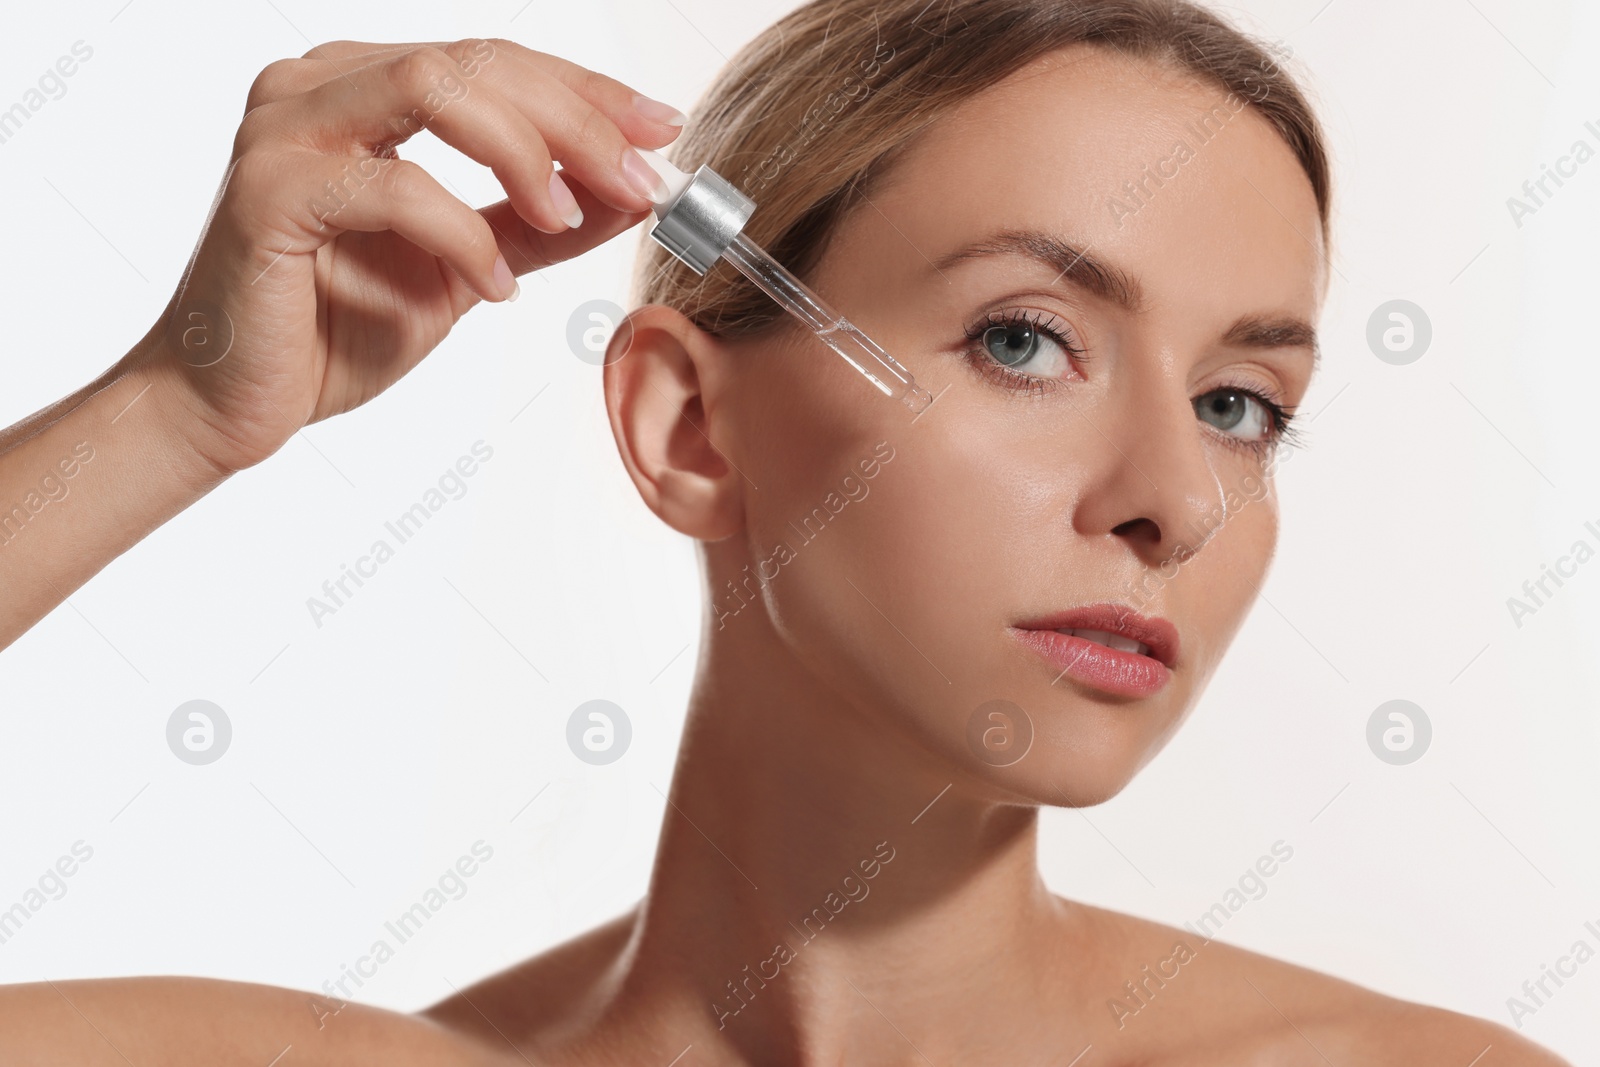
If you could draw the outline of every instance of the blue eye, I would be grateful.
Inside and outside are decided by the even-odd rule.
[[[1231,437],[1241,446],[1259,449],[1266,448],[1289,436],[1289,424],[1294,415],[1280,405],[1253,390],[1237,387],[1226,386],[1214,389],[1194,399],[1193,407],[1198,417]]]
[[[966,336],[978,345],[972,354],[980,370],[1022,380],[1022,384],[1031,385],[1036,379],[1056,379],[1064,377],[1070,372],[1074,358],[1082,360],[1083,350],[1072,343],[1070,329],[1053,324],[1045,313],[1012,310],[992,313],[982,322],[969,329]]]
[[[1033,357],[1043,336],[1030,324],[1019,322],[1008,325],[990,326],[983,331],[982,340],[989,353],[1004,365],[1014,366]]]

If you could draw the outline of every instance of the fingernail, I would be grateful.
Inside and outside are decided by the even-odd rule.
[[[632,188],[653,203],[662,203],[667,200],[670,194],[667,186],[653,167],[640,155],[636,149],[630,146],[625,152],[621,168],[626,179]]]
[[[580,226],[583,220],[583,215],[570,189],[561,178],[559,172],[552,172],[549,187],[550,198],[558,215],[569,227],[576,228]]]
[[[664,103],[636,93],[633,99],[633,107],[641,116],[650,121],[667,125],[682,126],[687,122],[687,116],[680,111]]]
[[[507,301],[515,301],[520,293],[520,287],[503,256],[497,256],[493,270],[494,279]]]

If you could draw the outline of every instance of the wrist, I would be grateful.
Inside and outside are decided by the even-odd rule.
[[[198,401],[186,380],[160,346],[161,334],[154,330],[108,372],[108,379],[125,398],[112,418],[119,424],[134,419],[164,465],[198,496],[204,494],[241,468],[221,462],[216,444],[217,431],[201,416]]]

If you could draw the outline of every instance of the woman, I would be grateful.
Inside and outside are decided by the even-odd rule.
[[[1328,283],[1329,181],[1321,132],[1302,96],[1266,51],[1198,7],[1152,0],[819,1],[784,17],[730,62],[671,155],[687,170],[707,161],[761,204],[747,232],[838,304],[938,398],[918,417],[885,400],[724,266],[701,278],[646,244],[633,313],[608,350],[604,395],[621,458],[649,508],[699,544],[708,593],[701,653],[649,893],[630,913],[409,1017],[286,989],[172,978],[17,986],[0,994],[6,1058],[59,1056],[76,1063],[270,1061],[288,1047],[299,1063],[680,1063],[1561,1064],[1505,1027],[1376,993],[1181,930],[1053,896],[1035,869],[1038,804],[1089,806],[1115,795],[1179,727],[1242,621],[1276,544],[1273,458],[1313,375],[1316,322]],[[86,476],[138,475],[156,500],[69,515],[107,558],[224,476],[268,456],[295,427],[368,400],[425,353],[472,302],[512,291],[495,245],[518,270],[578,252],[644,218],[651,182],[628,188],[623,141],[657,148],[674,136],[663,111],[631,112],[624,89],[498,40],[392,51],[344,43],[259,78],[213,226],[167,318],[105,383],[13,432],[6,459],[132,405],[142,384],[153,392],[125,432],[176,458],[176,477],[119,448]],[[393,157],[389,121],[444,77],[477,78],[485,91],[425,106],[431,128],[499,173],[511,198],[477,219],[412,166],[324,211],[339,237],[263,223],[265,204],[295,204],[282,138],[342,112],[365,120],[368,170]],[[539,133],[572,174],[581,226],[562,232]],[[518,114],[554,76],[573,88],[567,113]],[[93,571],[34,557],[65,591]],[[390,294],[425,308],[402,325],[383,310]],[[40,588],[11,621],[30,621],[58,595]],[[318,177],[350,163],[294,149]],[[233,348],[211,360],[220,323]]]

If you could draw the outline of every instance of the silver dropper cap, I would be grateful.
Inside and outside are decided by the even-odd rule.
[[[672,200],[655,208],[660,218],[649,234],[697,273],[703,275],[710,269],[741,231],[756,207],[755,203],[707,165],[701,165]]]

